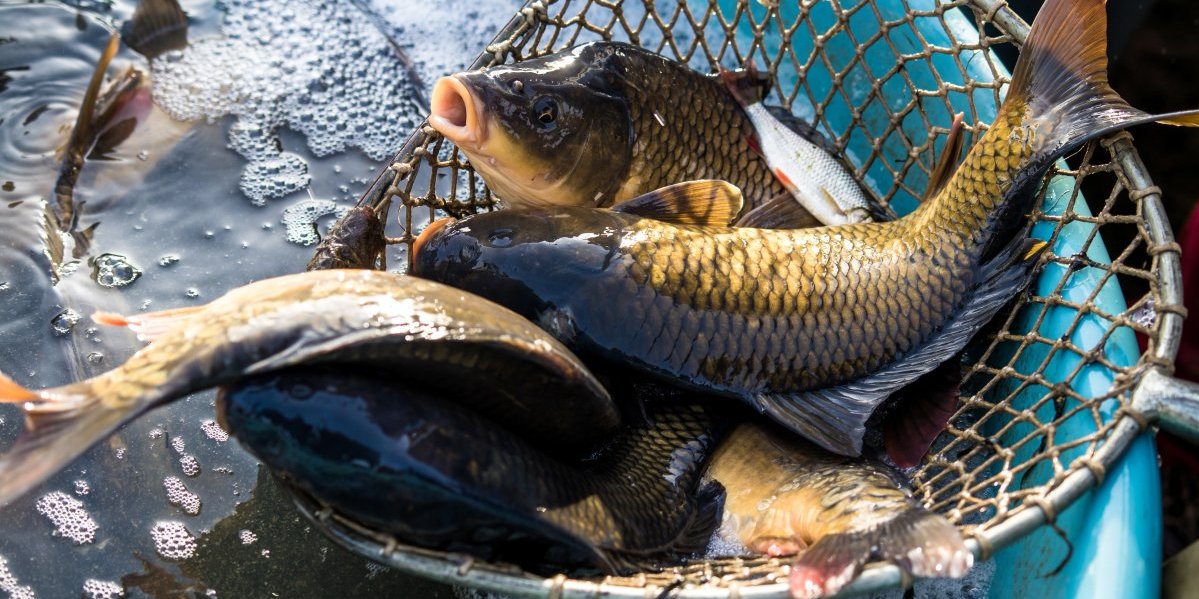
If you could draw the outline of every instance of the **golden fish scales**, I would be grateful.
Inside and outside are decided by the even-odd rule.
[[[962,527],[975,554],[984,559],[1049,520],[1096,484],[1162,407],[1157,402],[1187,394],[1170,377],[1183,317],[1177,255],[1159,196],[1126,133],[1086,145],[1071,168],[1059,163],[1051,172],[1030,220],[1049,231],[1051,246],[1044,259],[1059,275],[1018,298],[999,331],[976,344],[963,375],[962,407],[913,476],[915,489],[926,505]],[[972,142],[987,128],[1009,75],[991,49],[1024,42],[1029,27],[1001,0],[964,0],[935,4],[915,0],[777,3],[753,0],[665,3],[646,0],[540,0],[527,3],[471,67],[517,62],[597,39],[629,41],[706,71],[754,63],[775,82],[768,103],[784,105],[815,124],[848,159],[855,176],[901,213],[916,206],[955,111],[963,111]],[[685,597],[786,597],[787,560],[762,557],[707,560],[625,578],[537,578],[510,566],[470,561],[397,543],[338,515],[308,497],[296,497],[303,511],[340,543],[391,566],[447,582],[533,597],[642,597],[665,589]],[[495,199],[458,150],[424,125],[407,142],[360,202],[384,210],[397,205],[391,253],[405,260],[423,225],[441,214],[462,215],[495,208]],[[959,193],[990,195],[1003,161],[1019,160],[1010,145],[996,144],[970,153],[976,177],[961,181]],[[1144,336],[1147,349],[1129,364],[1096,348],[1130,332]],[[850,588],[863,591],[907,584],[895,567],[875,564]],[[1093,366],[1113,373],[1109,387],[1079,392],[1066,383]],[[1020,365],[1020,359],[1068,356],[1076,363],[1054,374]],[[1112,279],[1122,286],[1128,307],[1118,310],[1103,301],[1102,288]],[[1053,338],[1040,332],[1051,319],[1049,307],[1074,312]],[[1108,327],[1096,344],[1079,341],[1078,329],[1099,319]],[[1066,441],[1057,433],[1071,418],[1087,420],[1093,429]],[[1073,289],[1068,274],[1086,268],[1098,283],[1084,290]],[[1103,237],[1123,243],[1112,250],[1110,263],[1085,257],[1103,246]],[[1011,483],[1041,470],[1052,474],[1022,487]],[[1162,426],[1186,433],[1186,424],[1164,419]],[[1058,210],[1046,210],[1042,202],[1052,190]],[[1072,252],[1062,252],[1061,239],[1077,238]],[[874,52],[889,56],[881,69]]]

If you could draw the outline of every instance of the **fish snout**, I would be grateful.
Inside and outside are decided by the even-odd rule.
[[[445,218],[430,224],[414,243],[413,248],[414,256],[412,274],[420,277],[453,285],[465,279],[476,267],[482,254],[482,249],[478,239],[464,231],[460,231],[455,227],[456,221],[451,218]]]
[[[440,78],[434,86],[431,99],[429,123],[432,127],[453,143],[460,146],[477,147],[486,142],[486,133],[484,103],[471,86],[466,76],[461,74]]]

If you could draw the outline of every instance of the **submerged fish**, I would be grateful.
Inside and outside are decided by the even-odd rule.
[[[457,74],[438,81],[432,94],[430,124],[463,151],[491,189],[510,206],[608,206],[664,186],[694,179],[725,179],[744,191],[746,213],[777,198],[791,199],[765,162],[750,150],[746,141],[754,136],[754,126],[718,77],[701,74],[660,55],[623,43],[595,42],[516,64]],[[791,213],[781,227],[815,226],[821,223],[801,209]]]
[[[659,218],[665,209],[655,192],[608,210],[573,207],[497,211],[442,225],[425,240],[415,258],[414,273],[468,290],[515,309],[576,348],[630,364],[679,384],[739,398],[836,454],[858,455],[867,420],[888,396],[959,352],[977,331],[1025,285],[1043,243],[1027,239],[1027,217],[1043,177],[1054,161],[1091,139],[1136,124],[1173,118],[1176,124],[1199,124],[1196,113],[1150,116],[1129,106],[1108,86],[1106,74],[1106,19],[1102,0],[1050,0],[1034,23],[999,115],[945,184],[914,212],[896,221],[802,230],[769,230],[669,224]],[[702,202],[681,202],[674,212],[693,215]]]
[[[791,567],[790,580],[793,597],[820,597],[834,594],[858,576],[866,564],[878,558],[895,564],[908,574],[920,577],[963,577],[974,562],[959,531],[941,516],[924,510],[903,485],[899,473],[878,462],[832,455],[804,441],[777,432],[763,425],[747,423],[739,425],[716,449],[707,475],[721,483],[726,491],[723,528],[732,533],[750,550],[775,556],[799,555]]]
[[[803,207],[824,225],[834,225],[875,221],[875,207],[879,204],[868,199],[865,191],[842,163],[827,150],[799,134],[772,114],[762,102],[762,87],[755,69],[735,72],[721,71],[721,78],[742,107],[755,128],[755,147],[779,180]]]
[[[535,442],[561,448],[583,449],[608,437],[619,425],[619,413],[605,390],[576,357],[548,335],[514,313],[459,290],[405,276],[367,270],[324,270],[263,280],[231,291],[207,305],[125,317],[97,313],[98,323],[127,326],[151,343],[119,366],[96,377],[60,387],[32,392],[0,376],[0,401],[20,403],[27,420],[27,431],[0,460],[0,506],[28,490],[115,429],[148,409],[198,390],[301,364],[335,364],[343,368],[356,368],[439,390],[438,394],[467,404]]]
[[[701,484],[702,472],[719,433],[719,416],[700,404],[657,402],[648,406],[648,424],[625,427],[596,459],[574,464],[540,449],[458,404],[387,380],[341,374],[292,370],[252,379],[220,394],[217,404],[223,426],[276,474],[360,524],[410,544],[509,562],[549,575],[565,568],[589,568],[614,573],[702,551],[719,520],[723,493],[718,483]]]

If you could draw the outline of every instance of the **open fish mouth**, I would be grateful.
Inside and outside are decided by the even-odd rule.
[[[454,144],[471,149],[480,149],[488,138],[487,119],[484,104],[475,92],[459,74],[438,79],[434,87],[431,99],[431,113],[428,121],[432,127]]]

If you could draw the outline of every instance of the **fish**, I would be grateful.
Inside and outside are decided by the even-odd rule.
[[[484,296],[529,318],[577,351],[626,364],[680,386],[739,399],[833,453],[859,456],[868,419],[892,394],[959,353],[977,332],[1030,281],[1046,243],[1029,238],[1028,215],[1045,174],[1055,161],[1093,139],[1138,124],[1158,121],[1199,126],[1196,110],[1153,116],[1131,107],[1108,85],[1106,73],[1106,17],[1102,0],[1051,0],[1044,5],[1030,32],[998,116],[936,192],[911,213],[895,221],[793,230],[729,228],[725,216],[744,200],[730,188],[711,199],[711,182],[687,183],[650,193],[606,209],[565,206],[500,210],[438,225],[414,257],[413,273]],[[710,209],[711,202],[727,203],[723,212]]]
[[[777,198],[795,202],[767,165],[745,142],[754,136],[754,125],[717,76],[705,75],[648,50],[618,42],[594,42],[519,63],[460,73],[437,80],[432,93],[428,124],[459,148],[490,188],[507,206],[573,206],[606,207],[674,183],[704,179],[727,180],[740,188],[745,195],[745,214]],[[778,227],[807,227],[821,224],[798,205]]]
[[[941,515],[926,510],[906,487],[901,474],[879,461],[833,455],[766,422],[740,423],[714,451],[706,475],[722,484],[726,493],[721,532],[732,534],[749,550],[776,557],[797,556],[790,568],[789,580],[792,596],[798,599],[832,596],[854,580],[866,564],[877,559],[893,563],[909,576],[961,578],[972,568],[974,558],[959,530]]]
[[[150,343],[120,365],[93,378],[50,389],[32,391],[0,376],[0,402],[19,403],[26,420],[26,430],[0,459],[0,505],[4,505],[56,471],[125,422],[154,407],[195,392],[249,376],[300,365],[330,364],[404,379],[405,383],[438,388],[441,396],[463,402],[537,443],[567,450],[589,451],[611,435],[621,422],[619,410],[603,386],[577,358],[559,342],[511,311],[460,290],[402,275],[369,270],[323,270],[266,279],[232,290],[209,304],[127,316],[99,312],[92,319],[101,324],[127,327]]]
[[[384,254],[386,246],[385,225],[374,209],[369,206],[356,206],[348,211],[331,229],[318,245],[305,270],[348,269],[374,269]]]
[[[763,87],[760,77],[752,65],[741,71],[720,71],[721,78],[753,124],[755,131],[752,147],[762,156],[777,178],[806,210],[824,225],[838,225],[874,221],[878,202],[869,200],[863,187],[833,154],[798,133],[770,112],[763,103]],[[887,219],[895,219],[894,213],[885,215]]]
[[[290,369],[248,379],[221,390],[217,402],[219,422],[245,447],[287,483],[372,531],[394,536],[401,543],[510,563],[547,576],[567,570],[625,573],[702,551],[720,519],[723,491],[718,483],[702,481],[703,469],[722,431],[720,412],[699,402],[655,402],[646,406],[647,422],[624,425],[598,456],[582,461],[564,459],[560,452],[537,447],[463,405],[397,381],[316,369]]]

